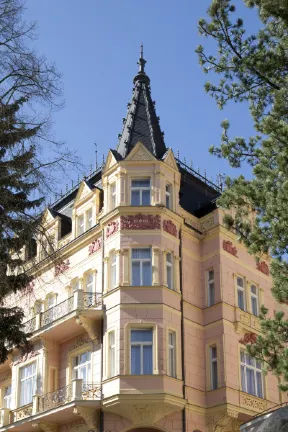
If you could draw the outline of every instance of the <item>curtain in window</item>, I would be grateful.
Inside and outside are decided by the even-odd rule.
[[[27,404],[32,403],[32,398],[36,391],[36,363],[33,363],[29,365],[20,369],[20,405],[23,406]]]
[[[152,374],[152,345],[146,346],[144,344],[143,349],[143,374]]]

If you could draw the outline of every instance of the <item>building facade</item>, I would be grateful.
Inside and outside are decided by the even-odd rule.
[[[144,70],[145,62],[141,54],[138,72],[134,79],[133,95],[128,107],[117,149],[109,150],[105,164],[46,210],[42,222],[53,245],[38,238],[32,252],[25,252],[35,280],[24,291],[7,299],[6,305],[21,305],[25,311],[25,329],[31,334],[29,351],[14,350],[0,367],[1,431],[88,432],[121,432],[152,429],[168,432],[186,432],[239,431],[241,424],[261,412],[284,401],[279,393],[277,380],[273,375],[264,376],[258,363],[245,354],[245,344],[260,331],[258,316],[260,304],[268,305],[271,315],[277,307],[272,298],[268,256],[258,263],[223,225],[223,214],[214,203],[221,192],[218,187],[181,162],[165,144],[151,96],[150,81]]]

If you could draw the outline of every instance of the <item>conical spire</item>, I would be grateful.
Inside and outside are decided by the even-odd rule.
[[[143,56],[143,44],[141,44],[140,51],[140,57],[138,62],[139,70],[133,81],[134,85],[132,99],[128,106],[127,116],[123,120],[123,130],[120,136],[119,143],[117,149],[118,153],[125,159],[138,141],[141,141],[146,147],[155,157],[160,159],[166,151],[166,147],[164,142],[163,135],[160,128],[159,119],[156,115],[155,108],[155,102],[152,102],[150,90],[150,79],[145,72],[145,66],[146,62]]]

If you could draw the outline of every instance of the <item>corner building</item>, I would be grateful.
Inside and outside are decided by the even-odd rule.
[[[150,80],[145,71],[145,60],[141,56],[132,94],[117,149],[109,150],[105,164],[46,210],[42,220],[56,251],[56,261],[49,258],[50,249],[43,239],[36,239],[34,247],[24,253],[35,280],[21,293],[6,299],[6,306],[20,305],[26,310],[25,328],[31,335],[31,347],[28,352],[13,351],[6,362],[0,366],[1,414],[1,431],[30,432],[124,432],[128,431],[199,432],[224,432],[239,431],[240,424],[261,412],[282,402],[276,377],[263,375],[259,364],[245,354],[245,342],[259,332],[258,312],[261,304],[268,305],[271,315],[277,307],[270,293],[269,256],[258,263],[223,225],[223,215],[214,202],[221,192],[218,187],[181,162],[165,144],[151,96]]]

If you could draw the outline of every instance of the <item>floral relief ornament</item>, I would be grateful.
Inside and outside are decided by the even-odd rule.
[[[119,222],[118,220],[116,221],[109,222],[106,228],[106,238],[108,238],[114,234],[119,230]]]
[[[233,245],[231,241],[223,240],[223,250],[224,250],[234,256],[237,257],[237,248],[234,246]]]
[[[61,263],[55,265],[55,272],[54,270],[55,276],[57,276],[68,270],[70,266],[70,262],[68,258],[66,261],[62,261]]]
[[[97,239],[90,244],[88,250],[89,256],[94,253],[101,249],[102,245],[102,240],[103,239],[99,238]]]
[[[136,215],[121,216],[120,221],[121,225],[121,229],[146,230],[153,229],[160,229],[161,227],[161,220],[159,215],[148,215],[138,214]]]
[[[269,276],[269,268],[267,264],[264,261],[260,262],[260,260],[257,264],[256,268],[261,272],[266,275]]]
[[[163,227],[164,231],[168,232],[171,235],[175,237],[177,237],[177,229],[175,224],[170,220],[163,220]]]

